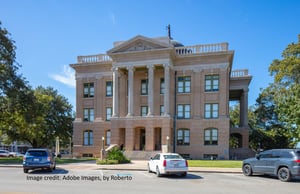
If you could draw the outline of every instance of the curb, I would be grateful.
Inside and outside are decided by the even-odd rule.
[[[239,171],[232,170],[225,168],[218,169],[210,168],[204,168],[202,169],[189,169],[188,173],[189,172],[206,173],[225,173],[238,174],[242,174],[242,171],[238,170]],[[127,171],[147,171],[147,169],[145,168],[131,168],[125,167],[121,168],[115,167],[107,167],[95,166],[94,170],[110,170]],[[4,164],[0,165],[0,168],[21,168],[24,166],[20,165],[2,165]],[[67,166],[68,164],[61,164],[57,166],[59,168],[63,166]],[[82,170],[83,169],[86,167],[82,166]],[[198,168],[196,167],[191,167],[194,168]]]

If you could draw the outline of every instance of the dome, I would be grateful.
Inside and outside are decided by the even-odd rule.
[[[171,40],[171,44],[175,47],[182,47],[185,46],[181,43],[175,40]]]

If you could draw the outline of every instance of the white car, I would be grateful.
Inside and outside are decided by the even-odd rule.
[[[148,163],[148,173],[155,172],[158,177],[165,174],[179,174],[184,177],[187,175],[188,169],[188,162],[178,154],[176,153],[160,153],[151,158],[150,161]]]

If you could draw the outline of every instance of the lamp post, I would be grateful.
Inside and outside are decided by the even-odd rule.
[[[167,151],[169,154],[169,136],[166,136],[167,144]]]
[[[103,160],[104,152],[104,141],[105,139],[102,135],[102,141],[101,154],[101,160]]]

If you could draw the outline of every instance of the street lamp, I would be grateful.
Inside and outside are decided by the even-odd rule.
[[[102,135],[102,141],[101,154],[101,160],[103,160],[104,150],[104,143],[105,139]]]
[[[169,136],[166,136],[167,144],[167,151],[169,154]]]

